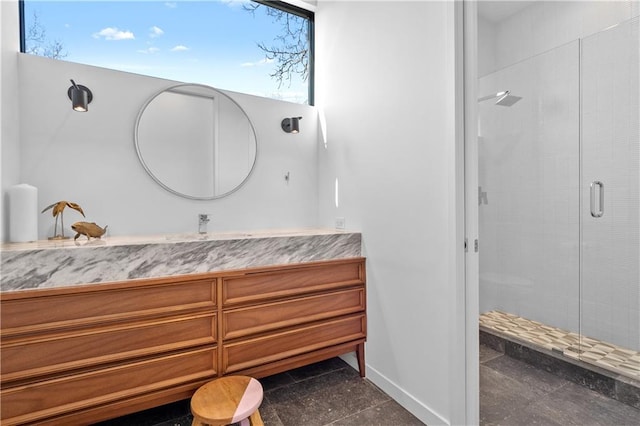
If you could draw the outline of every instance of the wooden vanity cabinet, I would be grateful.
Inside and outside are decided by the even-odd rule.
[[[0,421],[3,425],[26,424],[87,424],[190,397],[197,388],[213,378],[228,374],[245,374],[262,377],[352,351],[357,353],[361,375],[364,375],[364,342],[366,337],[365,266],[363,258],[357,258],[213,273],[5,293],[0,295],[1,330],[0,335]]]
[[[235,275],[228,275],[221,278],[220,298],[220,343],[219,363],[222,374],[243,374],[259,378],[349,352],[355,352],[358,358],[360,373],[364,378],[364,343],[366,335],[365,259],[355,259],[293,265],[281,268],[250,271]]]

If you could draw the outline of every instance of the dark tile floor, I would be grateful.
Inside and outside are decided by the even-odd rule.
[[[640,410],[600,394],[596,392],[493,350],[485,345],[480,345],[480,425],[569,425],[592,426],[600,425],[613,426],[640,425]]]
[[[512,426],[530,425],[631,426],[640,425],[640,410],[607,397],[559,377],[481,345],[480,350],[480,423],[485,426],[501,425]],[[260,410],[265,426],[318,426],[322,425],[385,426],[419,426],[421,422],[366,379],[361,379],[356,371],[337,357],[329,360],[280,374],[261,379],[265,394]],[[189,399],[105,422],[100,426],[189,426],[193,417],[189,414]]]
[[[334,425],[401,426],[424,425],[420,421],[403,408],[369,381],[361,378],[356,371],[339,358],[334,358],[329,360],[261,379],[264,391],[264,396],[260,411],[265,426],[309,426]],[[105,422],[99,426],[190,426],[192,418],[189,412],[189,399]]]

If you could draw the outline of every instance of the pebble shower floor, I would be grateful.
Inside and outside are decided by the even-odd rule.
[[[523,341],[536,344],[546,349],[561,353],[567,357],[593,364],[623,375],[629,376],[635,379],[640,379],[640,352],[620,347],[612,344],[547,325],[512,314],[498,311],[491,311],[480,315],[480,326],[514,337]]]

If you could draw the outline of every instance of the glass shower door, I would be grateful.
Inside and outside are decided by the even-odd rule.
[[[481,326],[541,345],[546,349],[563,351],[566,346],[578,342],[579,318],[579,186],[579,44],[577,40],[486,75],[479,80],[479,131],[478,150],[479,164],[478,179],[479,183],[480,295]],[[507,91],[521,99],[515,103],[502,104],[499,93]],[[572,332],[570,342],[558,342],[553,335],[563,335]]]
[[[639,79],[640,49],[639,21],[637,18],[583,39],[581,43],[581,243],[581,295],[580,316],[581,338],[580,359],[626,375],[640,379],[640,270],[640,83]]]

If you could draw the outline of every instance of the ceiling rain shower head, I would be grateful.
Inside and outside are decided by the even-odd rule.
[[[497,105],[509,107],[516,103],[517,102],[523,98],[521,97],[511,95],[509,91],[506,92],[506,93],[497,100],[495,104]]]
[[[510,91],[507,90],[493,94],[482,97],[477,100],[480,102],[492,99],[498,98],[494,105],[498,105],[507,107],[511,106],[523,98],[510,94]]]

